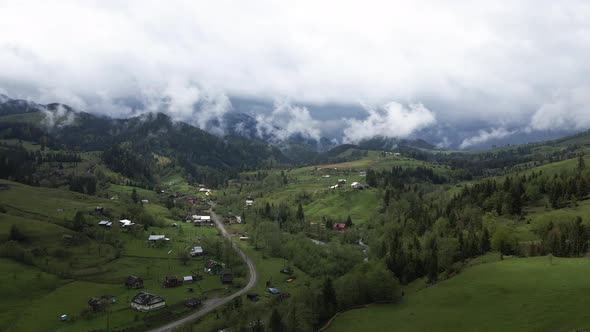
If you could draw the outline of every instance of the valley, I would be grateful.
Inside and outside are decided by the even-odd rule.
[[[43,118],[31,110],[0,116],[0,266],[2,272],[1,331],[209,331],[246,329],[256,331],[350,331],[495,330],[566,331],[588,328],[583,292],[590,286],[584,278],[590,265],[587,254],[590,235],[590,168],[586,167],[590,136],[586,133],[553,141],[476,152],[442,151],[404,145],[388,150],[373,150],[353,145],[341,146],[317,155],[315,164],[298,163],[281,154],[280,149],[244,139],[225,141],[157,114],[129,120],[123,126],[105,118],[100,126],[88,115],[73,113],[79,120],[54,132],[43,126]],[[139,311],[130,305],[141,291],[162,297],[166,304],[162,309]],[[140,278],[143,286],[137,289],[124,285],[130,276]],[[246,148],[249,163],[231,153]],[[218,147],[211,149],[195,142],[205,138]],[[112,126],[110,137],[100,137],[98,131]],[[202,136],[185,135],[187,130]],[[204,252],[193,255],[197,246]]]

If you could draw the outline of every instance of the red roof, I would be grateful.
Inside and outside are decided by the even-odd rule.
[[[334,229],[339,230],[344,230],[346,228],[346,224],[344,223],[337,223],[333,225]]]

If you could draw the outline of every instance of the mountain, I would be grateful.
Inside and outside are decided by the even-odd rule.
[[[185,123],[172,121],[170,117],[161,113],[151,113],[127,119],[113,119],[73,110],[70,106],[55,103],[46,105],[17,100],[5,100],[0,106],[0,139],[19,139],[41,143],[46,146],[56,150],[89,151],[102,151],[103,161],[112,169],[136,181],[149,182],[161,171],[156,156],[164,157],[171,160],[171,165],[180,167],[192,176],[194,180],[215,185],[226,179],[236,175],[238,171],[249,170],[279,164],[292,163],[280,150],[261,141],[253,140],[237,136],[219,137]]]
[[[409,147],[430,150],[434,150],[437,148],[435,146],[422,139],[401,139],[381,136],[377,136],[372,138],[363,140],[357,144],[361,148],[373,150],[379,150],[392,151],[400,147]]]

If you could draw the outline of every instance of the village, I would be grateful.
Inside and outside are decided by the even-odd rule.
[[[147,229],[144,240],[135,240],[142,248],[133,251],[140,253],[166,259],[167,263],[159,266],[155,281],[153,273],[148,267],[147,279],[139,270],[120,281],[121,289],[125,289],[127,308],[158,320],[160,316],[159,312],[166,308],[183,316],[203,306],[210,297],[217,298],[230,295],[244,286],[243,281],[235,283],[236,278],[243,280],[248,277],[243,265],[233,250],[219,250],[223,245],[220,235],[225,232],[221,228],[234,226],[235,231],[228,236],[228,242],[235,239],[246,243],[250,238],[243,230],[242,218],[239,214],[228,213],[219,218],[210,208],[214,206],[212,190],[199,186],[195,195],[188,195],[180,192],[168,193],[168,190],[158,189],[157,193],[160,202],[172,203],[184,213],[177,222],[170,222],[158,227],[149,227],[131,219],[110,219],[102,218],[95,225],[104,232],[119,232],[123,234],[135,234],[139,230]],[[81,316],[87,319],[92,319],[109,313],[115,305],[120,308],[122,299],[109,294],[91,294],[87,302],[87,308],[81,308]],[[245,299],[252,302],[257,302],[264,298],[280,301],[289,297],[290,293],[281,291],[271,282],[267,281],[264,293],[250,291],[245,294]],[[291,268],[281,268],[280,273],[286,275],[285,282],[291,283],[297,280]],[[159,208],[158,204],[147,199],[141,199],[137,201],[144,207]],[[59,320],[66,322],[77,316],[76,313],[61,313]],[[99,216],[111,215],[106,208],[98,206],[93,212]],[[255,201],[254,197],[248,195],[244,203],[244,208],[252,207]],[[174,271],[175,267],[179,267],[178,263],[171,264],[172,257],[177,261],[182,261],[182,270],[190,272]],[[176,258],[172,254],[176,251]],[[173,294],[169,299],[168,294]]]

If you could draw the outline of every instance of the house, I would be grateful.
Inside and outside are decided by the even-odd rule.
[[[203,255],[204,252],[201,246],[194,246],[189,253],[192,257],[200,256]]]
[[[207,215],[192,215],[192,219],[196,221],[198,221],[209,222],[211,219],[211,217]]]
[[[335,225],[334,223],[333,229],[338,231],[342,231],[345,230],[346,226],[346,224],[344,223],[336,223]]]
[[[183,284],[191,284],[193,281],[193,277],[191,276],[184,276],[183,279]]]
[[[190,308],[194,308],[199,306],[203,302],[200,299],[196,298],[191,298],[185,302],[185,306]]]
[[[135,224],[131,221],[127,219],[122,219],[124,220],[119,220],[120,225],[123,229],[124,228],[134,225]]]
[[[233,283],[233,274],[232,272],[228,270],[224,270],[221,274],[220,279],[223,284]]]
[[[351,188],[354,189],[362,190],[364,189],[364,185],[360,184],[362,183],[357,182],[353,182],[351,185]]]
[[[259,295],[255,293],[248,293],[247,295],[247,299],[251,301],[256,302],[260,300],[260,295]]]
[[[328,174],[326,175],[321,176],[324,178],[329,178],[332,176]]]
[[[359,176],[362,177],[366,177],[366,171],[361,171],[360,173],[359,171]]]
[[[252,206],[255,200],[253,196],[249,195],[248,195],[246,199],[246,206]]]
[[[146,199],[142,199],[141,202],[143,204],[148,204],[149,202],[150,201]]]
[[[178,278],[177,276],[173,275],[168,275],[170,276],[166,276],[166,278],[164,282],[164,287],[169,288],[171,288],[181,286],[183,285],[183,281]]]
[[[100,226],[105,227],[110,227],[112,226],[112,222],[105,220],[98,222],[99,227]]]
[[[242,241],[246,241],[250,239],[250,237],[246,236],[241,236],[238,238]]]
[[[108,304],[111,304],[116,303],[116,299],[112,296],[108,295],[104,295],[99,298],[95,298],[95,297],[91,298],[88,302],[88,304],[94,312],[98,312],[103,311]]]
[[[170,239],[168,238],[164,235],[149,235],[148,240],[149,241],[153,242],[161,240],[169,241]]]
[[[126,280],[125,281],[125,285],[128,287],[126,288],[134,289],[138,289],[143,288],[143,279],[135,276],[128,276]]]
[[[200,187],[199,192],[203,192],[206,193],[212,191],[209,189],[205,188],[201,188]]]
[[[209,260],[205,265],[205,266],[204,270],[212,275],[216,275],[221,273],[223,270],[225,266],[225,264],[221,263],[211,260]]]
[[[271,294],[275,295],[280,294],[280,291],[278,289],[274,288],[268,288],[268,290]]]
[[[132,298],[131,303],[131,308],[144,312],[148,312],[159,309],[165,307],[165,300],[163,297],[145,292],[141,292]]]
[[[337,183],[339,184],[337,185],[342,185],[346,184],[346,179],[339,179]]]

